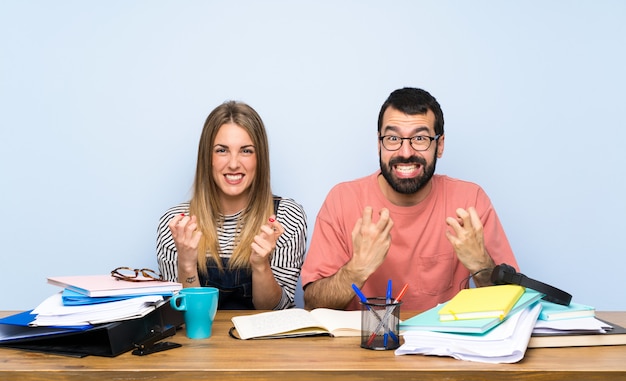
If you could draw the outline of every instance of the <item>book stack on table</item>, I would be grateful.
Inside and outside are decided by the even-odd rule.
[[[114,355],[130,348],[136,341],[151,333],[142,331],[147,322],[133,323],[145,318],[154,326],[179,325],[183,322],[181,317],[168,311],[167,299],[183,287],[180,283],[162,281],[136,282],[118,280],[109,275],[94,275],[47,278],[49,283],[62,287],[63,290],[47,298],[32,310],[19,313],[0,319],[0,345],[50,351],[54,348],[63,353],[68,352],[70,348],[81,348],[74,353],[83,354],[96,347],[95,341],[105,338],[104,343],[95,354]],[[116,341],[109,341],[111,335],[107,332],[120,333]],[[61,341],[50,341],[61,337],[68,338]],[[78,334],[82,334],[79,339],[71,339]],[[92,342],[86,346],[81,340]],[[121,326],[122,322],[130,322]]]
[[[144,316],[152,311],[168,297],[182,288],[180,283],[164,281],[134,282],[117,279],[108,274],[102,275],[48,277],[48,283],[62,287],[63,291],[53,295],[46,299],[30,313],[35,317],[29,326],[71,326],[90,325],[135,318]]]
[[[537,302],[544,294],[516,285],[500,285],[462,290],[449,301],[415,316],[400,323],[400,330],[406,342],[396,350],[396,355],[416,354],[448,356],[463,360],[493,363],[514,363],[523,358],[533,328],[541,308]]]
[[[514,285],[503,285],[462,290],[451,300],[410,318],[400,323],[400,329],[406,343],[396,350],[396,354],[419,354],[449,356],[459,359],[482,362],[499,363],[517,362],[522,359],[527,348],[603,345],[619,345],[626,344],[626,329],[612,323],[595,318],[595,309],[588,305],[573,302],[568,306],[559,305],[541,299],[544,295],[533,290]]]
[[[595,317],[595,308],[588,305],[572,302],[567,307],[541,300],[542,310],[536,323],[528,347],[530,348],[612,345],[626,345],[626,329],[618,325]]]

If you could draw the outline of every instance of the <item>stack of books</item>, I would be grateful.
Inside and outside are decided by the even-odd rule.
[[[133,282],[117,280],[109,275],[96,275],[47,278],[49,283],[63,287],[63,290],[47,298],[34,309],[5,317],[0,319],[0,346],[81,357],[87,355],[115,356],[145,342],[155,343],[162,338],[175,333],[174,327],[181,325],[183,321],[181,313],[170,308],[167,299],[183,287],[180,283],[156,281],[144,282]]]
[[[495,363],[505,363],[516,362],[522,359],[527,348],[608,345],[626,345],[626,329],[618,325],[596,318],[594,307],[574,302],[567,307],[542,300],[542,293],[515,285],[502,285],[462,290],[451,300],[410,318],[400,323],[400,329],[406,343],[396,350],[396,354],[421,354],[447,356],[465,360]]]
[[[541,305],[537,303],[544,294],[516,285],[500,285],[468,289],[462,290],[449,301],[415,316],[400,323],[400,329],[406,342],[396,350],[396,355],[415,354],[449,356],[463,360],[492,363],[511,363],[519,361],[523,358],[533,329],[541,309]]]
[[[528,348],[553,347],[589,346],[608,345],[626,345],[626,329],[614,323],[599,319],[595,315],[595,308],[589,305],[571,302],[569,306],[564,306],[541,300],[542,310],[533,330]]]
[[[28,324],[32,326],[73,326],[90,325],[136,318],[144,316],[163,303],[165,299],[183,288],[180,283],[164,281],[136,282],[120,280],[108,275],[99,275],[52,277],[47,278],[48,283],[64,288],[62,292],[52,295],[30,312],[35,318]]]

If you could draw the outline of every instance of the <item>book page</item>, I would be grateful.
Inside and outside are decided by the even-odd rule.
[[[285,333],[306,328],[315,328],[315,331],[326,331],[322,324],[315,319],[309,312],[303,309],[294,308],[283,310],[259,313],[251,315],[239,316],[233,317],[232,320],[240,337],[244,339],[274,335]]]
[[[335,309],[318,308],[313,310],[310,312],[318,321],[322,322],[328,331],[335,336],[360,336],[361,332],[361,311],[357,310],[355,311],[333,310]]]

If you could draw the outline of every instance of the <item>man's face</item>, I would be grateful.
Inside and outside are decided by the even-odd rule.
[[[443,154],[443,138],[439,142],[433,141],[428,149],[424,151],[417,151],[412,148],[409,140],[403,140],[400,148],[396,151],[388,151],[379,140],[379,150],[380,166],[382,174],[394,191],[403,194],[415,194],[426,185],[435,173],[436,161]],[[390,107],[384,111],[380,136],[391,135],[401,138],[410,138],[416,136],[435,136],[434,126],[435,122],[435,117],[433,112],[429,110],[426,114],[408,115]]]

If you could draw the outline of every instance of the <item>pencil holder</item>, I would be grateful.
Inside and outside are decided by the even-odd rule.
[[[374,297],[367,298],[367,302],[360,302],[361,306],[361,348],[377,350],[386,350],[395,349],[400,346],[399,326],[400,308],[402,302],[388,303],[385,297]]]

